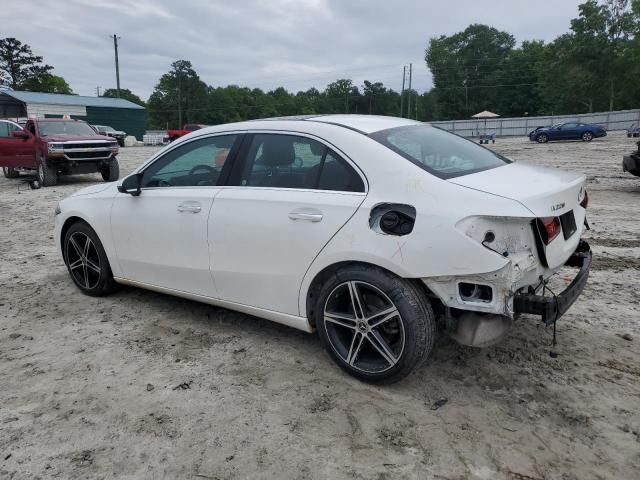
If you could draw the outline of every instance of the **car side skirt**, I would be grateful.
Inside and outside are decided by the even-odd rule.
[[[119,277],[114,277],[115,281],[120,284],[136,287],[175,296],[232,310],[262,318],[310,333],[312,334],[313,330],[307,318],[245,305],[181,291],[140,282],[135,281]]]

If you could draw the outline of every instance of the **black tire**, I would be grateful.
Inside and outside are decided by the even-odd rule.
[[[123,138],[119,138],[121,139],[117,139],[117,141],[120,147],[124,148],[125,146],[125,142]]]
[[[62,246],[64,261],[71,277],[76,286],[86,295],[97,297],[107,295],[117,289],[105,251],[96,233],[87,223],[79,221],[70,226],[64,236]],[[90,244],[87,246],[85,239],[89,239]],[[85,257],[83,252],[87,252]]]
[[[37,166],[36,175],[38,180],[42,186],[46,187],[53,186],[57,185],[58,179],[57,170],[50,167],[45,159],[39,159],[37,162]]]
[[[11,179],[18,178],[20,175],[19,171],[14,168],[10,167],[3,167],[3,173],[5,177]]]
[[[398,382],[427,360],[433,348],[436,332],[436,322],[428,299],[413,283],[374,266],[355,265],[342,268],[326,280],[320,289],[313,311],[313,318],[322,344],[334,361],[344,370],[358,379],[375,384]],[[348,305],[353,305],[352,287],[359,291],[356,296],[364,308],[352,307],[351,312],[360,311],[360,315],[347,314],[340,316],[340,304],[344,305],[344,311],[348,312]]]
[[[584,132],[581,137],[582,141],[586,142],[590,142],[593,138],[593,133],[592,133],[588,131],[586,132]]]
[[[536,139],[536,141],[539,143],[547,143],[549,139],[547,135],[543,133],[541,135],[540,133]]]
[[[102,177],[105,182],[111,182],[119,180],[119,162],[115,158],[109,162],[107,166],[102,169],[101,172]]]
[[[632,137],[632,133],[627,133],[627,137],[630,138]]]

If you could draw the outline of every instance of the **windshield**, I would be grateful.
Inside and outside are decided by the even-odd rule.
[[[61,135],[95,135],[95,131],[86,123],[82,122],[68,121],[55,121],[51,122],[38,122],[38,128],[41,136]]]
[[[452,178],[502,166],[512,161],[457,135],[426,125],[412,125],[383,130],[369,135],[374,139],[427,171],[441,178]]]

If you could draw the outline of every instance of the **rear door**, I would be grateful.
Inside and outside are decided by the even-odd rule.
[[[225,134],[194,139],[170,150],[145,168],[142,178],[142,193],[138,196],[120,193],[115,197],[111,214],[111,224],[113,240],[118,256],[118,261],[124,278],[146,284],[209,297],[216,297],[216,292],[210,270],[207,220],[215,197],[219,192],[226,171],[225,167],[235,153],[234,147],[239,143],[240,134]]]
[[[306,270],[324,246],[352,216],[365,197],[365,182],[354,166],[320,140],[300,134],[264,132],[247,135],[232,174],[231,186],[225,187],[216,197],[209,220],[210,255],[213,274],[220,299],[237,303],[298,316],[298,293]]]
[[[0,166],[5,167],[14,168],[18,167],[31,168],[34,166],[34,137],[30,136],[27,138],[14,137],[12,132],[24,130],[17,124],[7,120],[0,120]]]

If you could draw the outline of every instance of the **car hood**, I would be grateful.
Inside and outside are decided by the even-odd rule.
[[[78,141],[108,141],[110,142],[114,141],[110,137],[101,135],[74,135],[62,134],[59,134],[42,137],[49,142],[55,142]]]
[[[533,213],[537,218],[545,217],[558,216],[574,208],[579,202],[584,193],[584,184],[586,177],[579,173],[544,167],[518,162],[472,174],[450,179],[448,181],[457,185],[514,200],[520,203]]]
[[[81,189],[77,191],[70,195],[72,197],[97,194],[104,192],[107,194],[111,193],[107,190],[112,190],[114,194],[117,190],[117,182],[111,182],[107,183],[101,183],[89,186]]]

